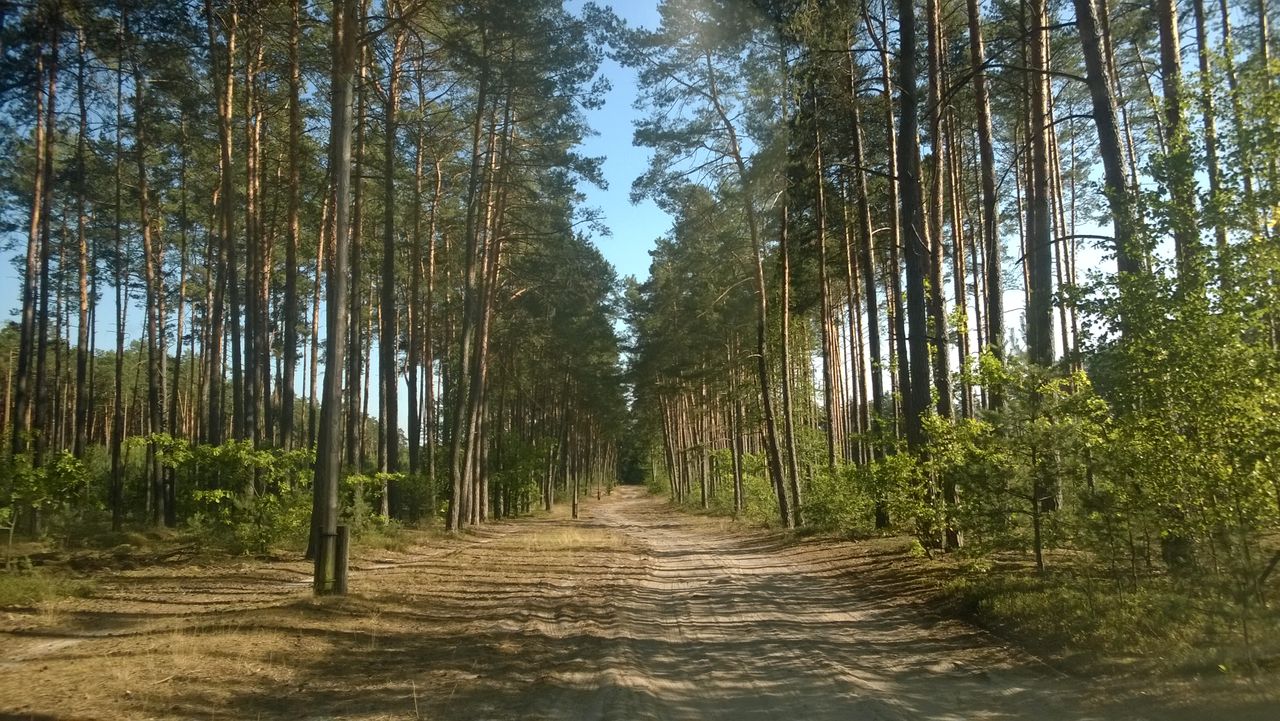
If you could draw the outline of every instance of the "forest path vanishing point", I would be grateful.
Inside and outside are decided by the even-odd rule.
[[[310,598],[306,563],[251,561],[121,571],[102,580],[90,597],[0,619],[0,719],[531,719],[922,720],[1143,718],[1130,710],[1097,702],[1098,687],[1062,675],[973,627],[932,614],[899,553],[883,554],[872,545],[818,540],[794,543],[718,520],[678,514],[640,488],[620,487],[600,501],[584,502],[580,520],[552,517],[490,524],[471,534],[403,552],[373,551],[353,560],[352,596],[318,601]]]

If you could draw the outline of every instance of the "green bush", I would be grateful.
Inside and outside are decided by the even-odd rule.
[[[11,548],[13,539],[19,525],[26,519],[42,533],[52,533],[64,542],[82,517],[93,512],[94,504],[89,498],[90,476],[83,463],[68,453],[56,453],[42,466],[34,468],[30,454],[23,453],[8,457],[0,468],[0,489],[7,501],[0,509],[0,528],[7,532],[7,546]],[[6,550],[6,559],[11,559],[11,552]]]
[[[816,471],[804,497],[803,514],[807,524],[820,531],[848,534],[865,534],[872,531],[875,500],[873,492],[875,485],[873,481],[874,466],[844,465],[834,472],[824,468]]]
[[[188,510],[188,526],[235,552],[265,553],[278,544],[299,545],[305,543],[310,521],[313,456],[309,450],[290,451],[255,449],[248,442],[234,441],[218,446],[190,444],[167,436],[152,436],[161,463],[178,475],[178,506]]]

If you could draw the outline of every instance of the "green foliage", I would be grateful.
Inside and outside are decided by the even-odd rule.
[[[342,478],[339,489],[340,524],[346,525],[352,537],[356,538],[372,530],[379,529],[387,523],[387,519],[380,514],[379,510],[386,482],[400,474],[379,473],[370,475],[355,473],[351,473]]]
[[[542,442],[532,443],[519,439],[511,439],[502,447],[498,471],[491,476],[492,489],[491,493],[505,498],[514,504],[521,505],[532,502],[538,496],[540,480],[545,473],[547,454],[551,451],[552,445],[549,439],[543,439]]]
[[[273,449],[255,449],[248,442],[232,441],[219,446],[192,444],[163,435],[149,437],[163,465],[186,481],[178,484],[179,505],[190,510],[188,525],[235,552],[265,553],[279,543],[304,544],[310,521],[311,499],[310,489],[313,460],[310,450],[284,451]]]
[[[847,534],[867,534],[873,530],[871,523],[875,501],[873,490],[876,485],[873,481],[874,469],[870,466],[850,465],[841,466],[834,472],[824,468],[817,471],[811,480],[804,498],[803,514],[807,524],[820,531]]]
[[[19,454],[8,459],[2,472],[7,482],[6,489],[10,509],[27,508],[44,512],[67,509],[78,501],[90,483],[84,464],[67,453],[59,453],[43,466],[33,467],[30,454]]]
[[[440,517],[444,510],[446,498],[444,486],[446,479],[438,477],[433,483],[428,473],[420,472],[415,474],[404,473],[400,475],[400,497],[408,512],[408,521],[413,522],[424,521],[429,523]]]
[[[10,547],[19,523],[26,517],[35,529],[43,533],[51,533],[65,542],[79,521],[95,509],[96,504],[88,498],[91,477],[84,464],[69,453],[57,453],[42,466],[34,467],[29,453],[7,457],[0,468],[0,493],[4,493],[7,501],[0,511],[0,528],[8,532],[8,540]],[[6,551],[6,560],[12,555]]]
[[[966,573],[946,584],[944,594],[954,607],[982,623],[1016,637],[1035,648],[1053,650],[1086,663],[1100,656],[1127,657],[1139,656],[1164,666],[1195,669],[1228,668],[1241,658],[1270,656],[1280,649],[1280,615],[1274,614],[1255,622],[1250,641],[1258,648],[1243,648],[1238,619],[1208,593],[1193,593],[1164,579],[1154,579],[1132,590],[1121,589],[1094,574],[1080,573],[1038,575],[1010,571],[993,571],[988,568]]]

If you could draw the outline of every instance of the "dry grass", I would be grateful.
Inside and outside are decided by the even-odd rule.
[[[585,527],[557,527],[541,533],[524,535],[511,540],[511,545],[514,549],[527,552],[544,551],[576,551],[624,548],[627,543],[626,539],[618,533],[597,528]]]
[[[90,580],[70,577],[62,574],[37,570],[23,572],[17,571],[0,571],[0,608],[13,607],[34,607],[41,608],[61,598],[89,595],[94,585]]]
[[[888,541],[862,544],[749,532],[728,519],[673,517],[665,505],[624,496],[626,513],[587,502],[581,521],[542,518],[497,522],[465,533],[407,532],[406,550],[360,546],[353,550],[352,594],[342,598],[310,596],[309,565],[297,555],[267,560],[198,557],[126,571],[99,571],[93,594],[43,602],[37,607],[0,614],[0,718],[241,719],[601,718],[600,705],[621,704],[619,719],[647,716],[629,703],[686,703],[669,718],[732,718],[726,703],[757,711],[780,699],[748,692],[692,670],[713,662],[731,675],[755,669],[780,695],[804,687],[815,700],[832,689],[831,668],[791,648],[781,650],[753,629],[772,626],[775,641],[793,633],[821,654],[871,675],[896,675],[926,690],[916,702],[947,692],[909,672],[885,662],[913,637],[930,640],[917,654],[933,654],[934,637],[954,628],[912,610],[929,586],[927,570]],[[634,679],[679,678],[679,683],[653,685],[632,696],[611,681],[637,667]],[[951,640],[978,654],[1003,654],[963,629],[963,638]],[[971,702],[983,707],[998,702],[999,694],[984,682]],[[672,611],[688,616],[687,639],[671,625]],[[752,619],[752,633],[740,634],[734,613]],[[960,718],[953,707],[946,716],[917,714],[913,718]],[[838,719],[860,711],[840,706]],[[833,634],[844,623],[854,632]]]

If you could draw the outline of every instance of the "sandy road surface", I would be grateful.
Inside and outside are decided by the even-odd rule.
[[[1091,703],[1084,683],[1061,676],[966,625],[933,617],[921,603],[910,578],[881,572],[889,562],[864,546],[833,542],[783,543],[767,535],[745,533],[720,521],[676,515],[639,489],[623,488],[601,501],[587,503],[579,521],[558,517],[493,524],[475,533],[400,553],[374,552],[355,559],[350,598],[316,601],[307,593],[308,567],[300,561],[157,567],[108,575],[90,598],[0,614],[0,719],[162,718],[225,719],[648,719],[921,720],[1142,718],[1137,714]]]

